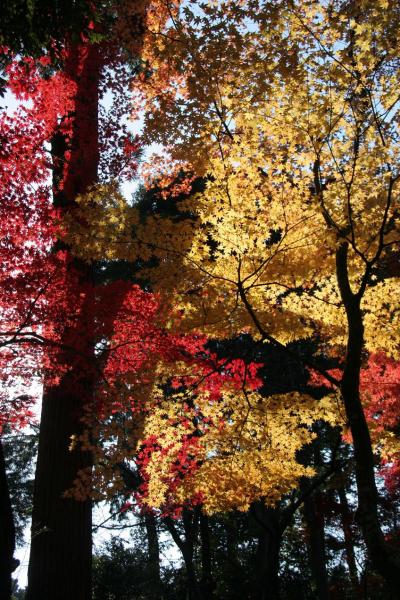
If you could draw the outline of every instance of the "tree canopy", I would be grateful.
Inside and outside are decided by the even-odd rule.
[[[318,598],[328,594],[324,522],[340,514],[353,597],[359,586],[347,494],[357,498],[357,524],[372,567],[396,595],[400,576],[396,525],[388,529],[386,515],[397,506],[399,475],[399,200],[399,4],[393,0],[323,1],[302,0],[189,2],[152,1],[109,6],[75,3],[65,11],[56,3],[38,13],[40,3],[30,3],[23,16],[29,21],[28,36],[14,28],[19,3],[9,3],[3,46],[14,35],[5,70],[8,88],[26,103],[12,115],[2,114],[2,217],[1,366],[6,385],[0,397],[0,425],[22,426],[31,415],[29,393],[12,398],[14,386],[29,386],[35,377],[45,385],[33,514],[34,526],[30,578],[38,583],[43,556],[63,555],[69,520],[78,549],[81,523],[85,521],[82,565],[90,554],[90,499],[117,502],[120,514],[134,509],[145,519],[151,570],[160,587],[158,534],[153,519],[158,518],[181,551],[193,600],[212,597],[210,517],[237,511],[251,515],[258,527],[256,598],[265,598],[265,578],[271,582],[271,598],[276,597],[279,550],[301,507]],[[121,193],[121,183],[140,177],[142,185],[130,200]],[[140,137],[131,135],[126,118],[142,122]],[[36,600],[45,588],[35,582],[28,592],[28,600]],[[38,47],[56,47],[57,60],[54,64],[48,51],[37,58]],[[38,531],[60,531],[47,546]],[[201,567],[195,565],[197,536],[202,550]],[[143,158],[141,148],[158,146],[158,151]],[[122,546],[111,545],[111,553],[125,557]],[[89,578],[76,594],[88,595]],[[36,21],[52,12],[54,21]],[[52,467],[46,465],[46,453],[53,455]],[[66,573],[58,560],[58,577]]]

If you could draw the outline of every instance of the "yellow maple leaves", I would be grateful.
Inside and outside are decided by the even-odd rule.
[[[273,396],[266,398],[255,392],[237,392],[225,393],[220,402],[211,402],[206,394],[196,398],[196,406],[201,410],[203,417],[209,418],[214,424],[206,427],[198,443],[191,451],[199,466],[187,477],[177,477],[174,487],[173,501],[183,503],[186,499],[202,495],[204,509],[208,512],[236,509],[246,511],[255,499],[263,497],[268,504],[274,504],[286,493],[295,487],[300,477],[314,475],[314,469],[297,463],[297,452],[316,436],[309,427],[319,418],[336,426],[341,420],[333,399],[315,400],[309,396],[292,393]],[[179,424],[179,418],[173,419],[173,427],[167,428],[166,406],[170,417],[176,412],[176,417],[183,410],[179,402],[166,400],[153,410],[147,419],[143,433],[144,437],[157,433],[159,447],[153,454],[145,473],[150,477],[149,491],[146,500],[150,506],[162,506],[171,502],[171,487],[166,484],[171,479],[171,469],[182,449],[181,437],[188,434],[188,425]]]
[[[382,350],[394,358],[399,358],[400,282],[384,269],[391,251],[399,248],[399,149],[398,42],[394,26],[400,16],[396,2],[364,0],[356,3],[292,1],[262,2],[188,2],[181,6],[158,0],[151,5],[162,8],[159,20],[154,9],[144,43],[143,56],[149,67],[148,77],[139,77],[134,88],[144,110],[144,142],[164,144],[173,160],[204,180],[205,190],[177,204],[175,216],[154,213],[144,218],[117,198],[110,205],[88,198],[94,231],[87,254],[157,261],[147,273],[153,285],[172,307],[171,326],[182,332],[198,331],[216,338],[231,338],[247,331],[255,338],[283,344],[312,337],[319,340],[323,352],[339,357],[345,354],[349,327],[338,284],[335,255],[340,244],[348,244],[346,272],[352,292],[360,296],[367,352]],[[313,473],[296,461],[296,452],[313,438],[310,428],[314,420],[324,419],[333,424],[338,422],[334,396],[318,402],[305,395],[293,394],[263,398],[255,392],[226,392],[220,403],[210,402],[204,390],[195,402],[212,422],[224,417],[224,426],[206,429],[196,447],[199,469],[174,488],[177,503],[203,491],[205,508],[210,512],[235,507],[245,511],[252,501],[261,497],[272,503],[295,486],[301,476]],[[171,491],[166,482],[180,449],[185,428],[174,418],[165,419],[162,415],[182,412],[183,399],[159,397],[159,403],[145,419],[143,436],[162,433],[160,447],[148,465],[150,505],[161,506]],[[74,229],[79,248],[85,247],[81,231]],[[171,182],[168,164],[165,181]]]
[[[400,242],[397,223],[399,150],[396,129],[397,103],[390,114],[384,107],[396,92],[392,64],[396,44],[391,21],[398,8],[391,2],[383,14],[368,0],[345,9],[340,5],[303,2],[241,3],[240,8],[229,2],[190,4],[175,15],[170,25],[178,37],[165,38],[157,58],[188,66],[185,76],[188,83],[196,71],[196,86],[166,106],[148,107],[146,114],[158,120],[145,127],[145,140],[169,140],[171,155],[178,158],[183,154],[195,173],[208,175],[206,190],[180,206],[195,215],[194,221],[171,225],[160,219],[149,220],[138,232],[139,240],[152,239],[164,260],[156,284],[165,289],[173,285],[188,319],[188,327],[200,326],[213,333],[250,329],[257,334],[255,323],[243,301],[245,296],[263,327],[284,342],[318,332],[337,344],[342,343],[346,325],[335,278],[334,254],[340,239],[350,242],[348,269],[354,292],[361,283],[365,269],[386,252],[385,247]],[[368,62],[364,57],[367,44],[371,49]],[[188,296],[188,290],[202,288],[201,292]],[[151,83],[151,76],[145,86],[138,85],[143,93]],[[268,69],[260,57],[272,59]],[[398,342],[381,341],[394,349]],[[379,286],[372,293],[379,303]],[[228,26],[220,23],[221,11]],[[148,61],[153,49],[148,47]]]
[[[61,225],[61,237],[72,249],[74,253],[87,261],[121,259],[129,257],[131,253],[132,227],[138,222],[138,214],[128,203],[121,193],[116,182],[112,182],[105,184],[97,184],[84,194],[77,197],[75,201],[77,206],[69,213],[64,214]]]
[[[346,269],[351,289],[362,298],[366,350],[384,350],[397,358],[399,345],[398,327],[399,305],[386,299],[400,295],[398,280],[385,274],[385,255],[399,243],[398,208],[399,156],[395,53],[399,50],[392,26],[399,14],[395,2],[386,3],[384,13],[367,0],[344,7],[339,3],[281,2],[241,3],[239,7],[229,2],[201,4],[198,30],[193,4],[176,14],[170,27],[175,31],[157,52],[157,66],[162,59],[176,65],[179,76],[186,75],[185,92],[157,105],[155,113],[149,103],[144,139],[169,142],[171,155],[178,160],[184,156],[194,172],[206,177],[206,189],[179,206],[194,218],[172,224],[156,217],[137,229],[138,239],[151,239],[160,262],[154,285],[163,291],[172,290],[182,315],[181,326],[184,330],[198,329],[212,336],[232,336],[245,332],[283,344],[316,335],[338,357],[346,351],[348,324],[337,281],[335,255],[340,243],[348,243]],[[210,454],[190,482],[193,491],[207,489],[205,504],[211,510],[229,506],[247,507],[253,497],[276,498],[291,487],[300,475],[294,451],[286,448],[287,472],[278,460],[271,466],[267,449],[247,448],[246,427],[236,452],[230,434],[228,451],[221,431]],[[299,422],[293,413],[286,423],[288,437],[301,448]],[[231,427],[247,413],[236,397],[228,398],[234,417]],[[261,430],[254,434],[254,440],[269,429],[258,414]],[[230,28],[230,38],[220,23],[221,10]],[[276,413],[272,420],[278,430],[280,416]],[[241,474],[244,468],[249,475],[245,482]]]

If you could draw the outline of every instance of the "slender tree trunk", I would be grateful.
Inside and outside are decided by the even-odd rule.
[[[280,518],[279,509],[269,508],[259,502],[253,504],[252,508],[252,512],[260,527],[260,531],[255,564],[256,580],[254,594],[254,600],[277,600],[279,597],[279,556],[282,539],[282,532],[280,524]]]
[[[160,552],[156,522],[156,518],[151,513],[146,513],[144,518],[146,531],[147,535],[148,551],[149,564],[152,583],[151,587],[154,595],[154,600],[162,600],[162,587],[160,569]]]
[[[209,526],[209,520],[207,515],[202,512],[200,514],[200,530],[201,548],[202,570],[202,575],[200,583],[204,600],[213,600],[214,596],[215,583],[212,574],[212,563],[211,548]]]
[[[6,468],[1,437],[0,438],[0,600],[10,600],[12,591],[12,574],[18,563],[13,557],[15,549],[15,528],[12,508],[7,479]]]
[[[168,530],[177,546],[180,550],[185,564],[187,579],[187,600],[203,600],[203,598],[199,584],[197,580],[193,558],[194,548],[195,526],[194,528],[195,515],[184,509],[183,514],[183,520],[185,535],[184,539],[181,538],[175,526],[174,522],[170,517],[166,517],[164,520]]]
[[[352,515],[348,503],[346,493],[344,487],[339,487],[338,492],[340,503],[340,512],[345,544],[346,558],[354,598],[361,598],[361,593],[357,570],[355,557],[353,536],[352,527]]]
[[[386,543],[380,526],[378,512],[378,494],[375,481],[374,470],[374,459],[369,431],[362,405],[360,395],[360,375],[364,337],[364,328],[361,307],[361,296],[352,292],[349,281],[347,260],[348,246],[347,242],[341,244],[337,251],[336,259],[337,271],[337,278],[342,300],[346,311],[348,327],[348,336],[345,367],[341,384],[341,390],[347,418],[352,435],[355,458],[355,466],[358,497],[358,507],[357,516],[372,564],[376,571],[389,583],[395,598],[400,597],[400,565],[393,549]]]
[[[86,284],[86,296],[82,308],[80,321],[73,330],[65,329],[63,342],[67,344],[76,337],[81,340],[79,350],[85,358],[78,362],[76,356],[66,356],[66,361],[71,360],[71,368],[57,385],[45,385],[43,397],[37,466],[36,471],[33,506],[31,554],[29,563],[27,600],[89,600],[91,596],[91,502],[63,498],[64,491],[70,489],[79,469],[90,469],[91,458],[89,453],[78,448],[70,450],[71,436],[80,434],[83,428],[82,419],[85,406],[92,397],[94,378],[88,367],[93,356],[93,294],[89,283],[91,274],[90,267],[76,261],[70,261],[82,283]],[[98,99],[99,65],[98,46],[83,45],[73,47],[69,52],[66,69],[77,85],[72,138],[68,143],[70,154],[61,178],[63,185],[56,188],[54,197],[55,205],[72,212],[77,194],[85,192],[90,185],[96,182],[98,161]],[[55,180],[60,174],[60,168],[67,155],[58,155],[55,164]],[[67,273],[65,292],[67,298],[70,292]],[[61,138],[58,147],[63,146]]]
[[[328,583],[326,567],[325,539],[324,522],[324,516],[318,508],[318,500],[316,494],[306,495],[303,506],[303,512],[307,530],[309,542],[310,558],[311,569],[315,587],[316,597],[320,600],[325,600],[329,599]]]

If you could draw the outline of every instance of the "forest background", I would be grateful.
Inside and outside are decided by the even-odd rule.
[[[0,594],[2,598],[159,598],[397,598],[400,587],[398,549],[399,289],[398,5],[383,1],[157,2],[11,2],[1,11],[1,86],[22,102],[13,114],[1,113],[1,395]],[[111,516],[102,527],[133,528],[132,548],[117,536],[92,560],[92,504],[109,501]],[[32,535],[26,595],[13,584],[15,540],[32,513]],[[43,389],[38,437],[23,430],[34,414],[36,381]],[[183,559],[171,568],[160,558],[167,534]],[[136,178],[142,182],[131,201],[123,197],[120,186]],[[141,136],[131,134],[126,118],[143,122]],[[32,497],[28,463],[38,454]],[[143,154],[154,143],[160,155]]]

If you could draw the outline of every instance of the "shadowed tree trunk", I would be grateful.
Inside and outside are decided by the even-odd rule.
[[[148,551],[148,557],[151,576],[151,584],[154,596],[154,600],[162,600],[162,587],[160,571],[160,552],[157,529],[156,518],[151,513],[146,513],[144,517],[146,531],[147,535]]]
[[[344,487],[339,487],[338,492],[340,503],[340,513],[345,545],[346,557],[354,598],[362,598],[361,593],[356,564],[354,548],[354,544],[352,526],[353,516],[350,510],[346,494]]]
[[[305,498],[303,512],[308,536],[311,570],[315,586],[316,597],[320,600],[325,600],[329,599],[328,583],[326,567],[325,537],[324,522],[324,517],[318,505],[318,494],[310,495]]]
[[[357,293],[353,292],[350,285],[348,271],[348,243],[344,242],[339,246],[336,256],[336,263],[337,279],[343,304],[346,312],[348,327],[348,334],[345,366],[341,384],[341,391],[346,413],[352,436],[355,456],[355,470],[357,486],[358,500],[357,520],[361,528],[371,562],[376,570],[389,584],[395,597],[399,597],[400,583],[400,563],[395,548],[391,548],[385,541],[380,525],[378,511],[378,493],[374,473],[374,458],[369,430],[364,413],[360,396],[360,375],[364,342],[364,328],[361,302],[369,276],[368,266],[363,281]]]
[[[65,328],[63,335],[65,344],[79,336],[82,360],[78,362],[76,356],[65,357],[66,364],[71,360],[71,367],[58,384],[45,385],[44,389],[33,505],[31,554],[29,566],[27,600],[89,600],[91,596],[91,502],[63,498],[64,491],[70,489],[79,469],[90,468],[91,456],[78,447],[70,451],[71,435],[80,435],[85,405],[91,400],[94,382],[94,377],[89,367],[93,354],[93,299],[90,267],[76,261],[72,261],[73,268],[87,291],[82,308],[80,320],[73,330]],[[80,45],[69,50],[65,69],[77,83],[72,139],[67,142],[60,136],[53,148],[55,189],[53,202],[64,211],[73,211],[75,198],[97,180],[98,153],[98,119],[99,47],[94,45]],[[70,157],[63,171],[66,143],[70,152]],[[70,292],[67,272],[65,291],[66,298]]]
[[[271,508],[267,507],[261,502],[257,502],[252,505],[252,513],[260,528],[257,551],[255,561],[255,570],[256,576],[254,594],[254,600],[277,600],[279,597],[279,556],[283,532],[280,521],[280,513],[279,508]]]
[[[214,596],[215,583],[212,574],[212,565],[211,546],[209,524],[209,520],[207,515],[202,512],[200,514],[200,529],[201,551],[202,573],[200,584],[204,600],[213,600]]]
[[[184,529],[184,540],[180,536],[172,518],[168,517],[164,517],[164,522],[175,543],[181,552],[185,566],[187,578],[187,600],[204,600],[196,575],[194,563],[194,544],[196,536],[197,528],[198,512],[184,509],[182,517]]]
[[[284,507],[278,505],[274,508],[268,507],[262,501],[254,502],[251,506],[251,513],[260,529],[255,565],[255,583],[253,595],[254,600],[274,600],[279,599],[279,569],[280,565],[279,556],[284,533],[291,522],[296,512],[329,478],[337,470],[336,456],[340,441],[340,435],[337,430],[331,450],[330,461],[322,467],[322,462],[318,453],[314,455],[321,470],[320,474],[311,480],[303,480],[299,493],[293,495],[291,501]],[[312,448],[309,446],[302,449],[303,460],[310,455]]]

